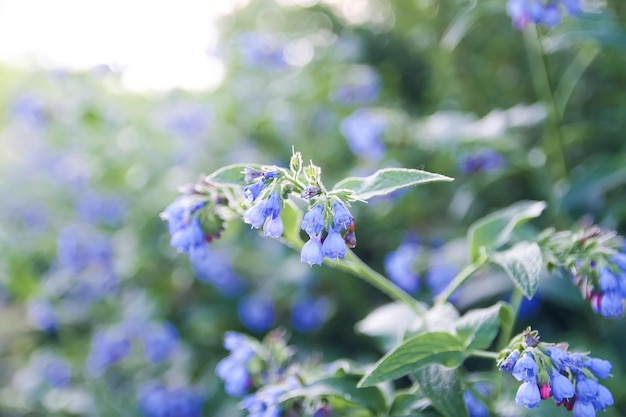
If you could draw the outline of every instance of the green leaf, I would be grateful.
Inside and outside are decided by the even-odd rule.
[[[491,214],[477,221],[471,225],[468,231],[468,238],[470,249],[471,261],[476,262],[480,256],[483,248],[488,250],[495,249],[508,242],[514,229],[526,220],[537,217],[542,213],[546,206],[546,203],[541,201],[520,201],[507,208]]]
[[[396,379],[415,371],[424,366],[435,363],[443,364],[449,367],[455,367],[460,366],[465,358],[465,350],[463,341],[455,336],[446,332],[435,332],[417,335],[405,341],[395,349],[391,351],[381,358],[370,372],[361,379],[358,386],[363,387],[371,386],[384,381]]]
[[[543,263],[541,250],[538,244],[534,242],[521,242],[507,250],[490,254],[490,260],[504,269],[513,282],[522,292],[528,299],[532,298],[536,291],[543,271]]]
[[[366,335],[374,337],[402,337],[408,329],[418,318],[417,314],[409,307],[405,304],[401,302],[393,302],[377,308],[371,312],[362,320],[355,325],[357,331]]]
[[[456,369],[450,369],[438,364],[432,364],[411,374],[419,384],[421,389],[431,401],[433,407],[446,417],[469,417],[469,415],[463,397],[464,390],[461,379]]]
[[[337,396],[345,399],[353,404],[370,410],[376,415],[385,412],[387,408],[385,397],[377,387],[357,388],[358,376],[346,375],[344,376],[334,377],[323,379],[297,389],[291,390],[280,399],[285,400],[302,397],[310,399],[318,399],[324,396]]]
[[[456,324],[457,335],[466,340],[467,349],[484,349],[488,348],[498,332],[500,325],[508,323],[509,317],[513,315],[509,305],[501,302],[488,308],[471,310],[458,320]]]
[[[291,200],[287,199],[283,208],[281,211],[281,218],[283,222],[283,235],[291,245],[297,248],[301,247],[304,243],[300,236],[300,231],[303,215],[302,210]]]
[[[345,189],[354,191],[356,198],[360,200],[367,200],[374,197],[386,195],[400,189],[423,183],[438,181],[452,181],[452,178],[442,175],[414,169],[400,168],[387,168],[378,171],[367,177],[353,177],[347,178],[341,181],[334,186],[333,190]]]
[[[206,177],[207,181],[217,184],[226,185],[234,185],[243,186],[247,185],[244,179],[245,177],[243,172],[246,167],[248,167],[260,170],[262,166],[253,164],[233,164],[221,168]]]

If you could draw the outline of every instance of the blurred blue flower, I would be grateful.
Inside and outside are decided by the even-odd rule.
[[[152,381],[142,385],[138,391],[138,408],[141,414],[145,417],[201,417],[203,405],[205,401],[205,396],[198,390],[187,387],[182,387],[170,389],[159,383]]]
[[[77,205],[77,211],[80,219],[86,222],[96,224],[100,224],[112,226],[119,224],[124,218],[126,208],[124,203],[120,198],[113,196],[109,196],[98,194],[95,191],[81,193]]]
[[[157,115],[159,123],[168,134],[186,140],[202,139],[207,137],[213,120],[213,110],[204,103],[182,102],[177,102],[169,105],[159,110]]]
[[[42,300],[30,300],[27,305],[27,318],[31,325],[38,329],[49,333],[55,331],[58,325],[58,320],[57,315],[53,307],[49,302]]]
[[[189,252],[190,248],[201,245],[205,242],[205,237],[200,222],[197,218],[192,218],[186,226],[179,229],[172,234],[170,241],[171,246],[181,252]]]
[[[505,158],[495,150],[486,148],[485,148],[465,153],[460,156],[458,160],[458,167],[461,172],[465,174],[470,174],[476,172],[483,171],[488,172],[497,170],[504,166],[505,162]]]
[[[254,349],[246,337],[240,333],[232,332],[226,332],[224,340],[224,347],[230,351],[230,355],[219,362],[216,367],[216,374],[225,382],[225,390],[228,395],[236,397],[241,397],[247,392],[251,384],[251,379],[247,368],[250,361],[254,358],[255,354]]]
[[[170,323],[165,322],[163,323],[151,323],[142,327],[140,337],[142,339],[146,358],[153,363],[159,363],[170,357],[178,347],[179,343],[179,339],[178,332],[174,326]]]
[[[384,264],[386,272],[391,281],[410,294],[414,294],[418,292],[420,287],[420,277],[414,270],[414,265],[420,250],[419,244],[411,239],[406,239],[396,250],[391,252],[385,257]]]
[[[92,340],[90,351],[86,361],[86,373],[88,377],[97,378],[103,375],[109,367],[123,359],[129,355],[131,346],[129,337],[127,335],[123,325],[118,325],[105,330],[100,330],[96,332]]]
[[[241,279],[233,270],[229,260],[229,254],[212,248],[207,244],[195,246],[190,249],[189,258],[196,277],[202,282],[208,283],[215,286],[223,294],[231,296],[239,294],[243,289],[244,285]]]
[[[46,380],[50,386],[57,388],[65,387],[69,385],[71,379],[72,369],[70,364],[64,359],[57,357],[49,357],[41,364],[43,367],[43,373]]]
[[[334,89],[331,94],[331,98],[345,105],[368,105],[374,103],[378,98],[380,91],[380,77],[376,71],[369,67],[365,66],[355,66],[349,69],[345,75],[343,84]]]
[[[9,104],[9,112],[11,116],[20,123],[31,128],[37,129],[41,129],[45,127],[48,121],[48,115],[43,101],[35,95],[30,93],[25,93],[16,97],[13,102]]]
[[[386,152],[386,147],[381,139],[387,128],[387,121],[381,116],[370,110],[364,109],[358,109],[342,121],[340,127],[340,131],[347,140],[351,151],[356,155],[373,161],[377,161],[383,158]]]
[[[271,328],[274,323],[274,307],[272,302],[270,299],[257,295],[248,295],[240,300],[238,304],[238,313],[241,321],[245,327],[254,332],[263,332]]]
[[[272,69],[281,69],[286,67],[287,65],[284,59],[282,42],[281,44],[276,37],[271,34],[262,32],[245,33],[239,36],[237,43],[243,59],[245,66],[257,68],[262,67]]]
[[[511,17],[514,27],[518,29],[522,29],[527,25],[531,23],[540,24],[549,27],[553,27],[559,24],[561,20],[561,7],[572,16],[577,16],[582,12],[579,0],[550,0],[546,1],[538,0],[508,0],[507,7],[507,14]]]
[[[249,413],[247,417],[280,417],[282,411],[280,407],[280,397],[291,390],[298,388],[299,384],[294,378],[290,378],[282,384],[278,385],[269,385],[262,388],[255,393],[245,397],[241,403],[244,409]]]
[[[435,263],[429,267],[428,271],[424,275],[424,281],[426,285],[430,290],[433,296],[434,297],[440,294],[450,283],[461,269],[453,265],[447,264]],[[453,302],[457,301],[460,296],[460,289],[457,289],[448,299]]]
[[[463,397],[470,417],[489,417],[489,411],[486,405],[475,396],[472,391],[466,390]],[[481,382],[474,384],[473,389],[481,395],[481,396],[486,397],[490,394],[490,385],[484,382]]]
[[[295,300],[292,306],[291,320],[294,330],[301,332],[305,332],[318,329],[324,324],[328,316],[329,304],[328,300],[324,297],[308,298],[309,297]]]

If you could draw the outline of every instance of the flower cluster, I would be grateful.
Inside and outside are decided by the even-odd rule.
[[[234,332],[228,332],[225,334],[223,346],[230,351],[230,355],[219,362],[216,367],[216,374],[225,382],[225,390],[228,395],[236,397],[241,397],[247,392],[251,385],[251,377],[248,370],[248,365],[255,355],[255,351],[253,346],[249,340],[244,335]]]
[[[259,171],[248,167],[245,171],[245,181],[250,184],[243,189],[247,202],[253,204],[245,213],[243,217],[244,222],[256,229],[263,227],[264,235],[276,238],[282,236],[284,227],[282,219],[280,215],[283,203],[281,193],[279,192],[280,186],[275,180],[280,176],[277,170],[269,170]]]
[[[300,227],[309,235],[310,239],[306,242],[301,251],[301,261],[310,265],[321,265],[325,257],[334,260],[345,257],[346,253],[346,246],[353,247],[356,245],[356,238],[354,232],[354,221],[352,215],[342,201],[335,201],[330,208],[328,204],[314,204],[304,216]],[[342,230],[346,230],[345,236],[340,235]],[[323,233],[326,228],[326,236],[322,239]]]
[[[588,292],[587,296],[591,303],[594,312],[602,314],[605,317],[616,318],[621,317],[623,310],[623,299],[626,298],[626,254],[622,253],[618,253],[610,259],[612,265],[603,267],[599,269],[599,277],[597,285]]]
[[[560,23],[563,10],[572,16],[579,16],[582,12],[579,0],[509,0],[507,4],[507,14],[511,17],[514,26],[518,29],[522,29],[530,23],[540,24],[549,27],[554,27]]]
[[[147,323],[142,321],[129,321],[120,323],[103,330],[99,330],[94,336],[86,363],[86,371],[88,376],[97,378],[103,375],[109,367],[128,357],[131,351],[131,339],[138,338],[142,342],[146,359],[152,363],[160,363],[169,358],[179,346],[178,332],[172,324],[165,322],[161,323],[151,322]]]
[[[281,383],[269,385],[262,388],[255,393],[245,397],[242,402],[243,408],[249,413],[247,417],[277,417],[281,416],[282,411],[280,407],[280,398],[291,390],[297,389],[300,385],[295,378],[290,378]]]
[[[522,383],[517,392],[516,399],[516,404],[531,408],[538,407],[540,401],[553,397],[557,405],[562,405],[569,410],[573,410],[574,417],[592,417],[596,415],[596,411],[603,410],[612,405],[614,401],[610,391],[598,382],[598,378],[605,379],[611,375],[611,363],[605,360],[590,357],[586,354],[568,352],[565,346],[540,342],[537,333],[527,329],[522,335],[514,340],[514,345],[501,353],[498,363],[501,370],[512,372],[513,377]]]

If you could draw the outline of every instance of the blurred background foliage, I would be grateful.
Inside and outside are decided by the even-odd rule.
[[[78,415],[111,416],[153,415],[137,406],[146,383],[159,381],[186,404],[203,404],[205,415],[236,416],[241,414],[214,374],[214,366],[227,352],[221,347],[224,331],[235,330],[259,336],[280,325],[292,333],[291,344],[330,360],[344,356],[369,362],[378,356],[378,346],[353,330],[354,324],[387,299],[357,279],[327,267],[309,268],[290,250],[235,221],[211,244],[220,263],[217,271],[195,274],[186,257],[175,253],[159,214],[177,195],[178,187],[229,163],[287,164],[292,146],[322,167],[327,185],[348,176],[368,174],[381,167],[412,167],[455,177],[455,182],[427,185],[351,208],[356,219],[358,242],[355,252],[375,269],[388,275],[405,274],[416,297],[428,301],[437,290],[436,270],[461,268],[466,260],[465,230],[476,219],[519,200],[548,200],[550,208],[533,226],[564,228],[595,222],[607,228],[626,232],[626,146],[622,136],[626,126],[626,9],[622,1],[585,2],[587,13],[551,29],[537,28],[545,60],[537,68],[531,36],[513,29],[504,0],[463,1],[459,0],[254,0],[220,20],[220,44],[213,53],[227,65],[225,79],[216,91],[143,94],[124,91],[118,69],[103,65],[81,73],[46,68],[19,69],[0,65],[0,189],[2,193],[0,240],[0,414],[9,416]],[[608,382],[618,405],[606,415],[626,413],[626,391],[621,381],[625,362],[623,320],[608,321],[594,314],[566,280],[556,276],[544,280],[537,299],[521,313],[519,328],[532,324],[548,340],[566,340],[579,349],[613,361],[615,378]],[[477,275],[454,301],[462,309],[508,298],[510,289],[494,269]],[[402,245],[410,248],[402,255],[395,251]]]

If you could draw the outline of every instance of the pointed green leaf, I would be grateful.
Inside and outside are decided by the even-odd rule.
[[[450,369],[438,364],[432,364],[411,374],[419,384],[421,389],[431,401],[433,407],[446,417],[469,417],[469,415],[463,397],[464,390],[462,382],[457,369]]]
[[[355,325],[357,331],[366,335],[373,337],[402,337],[406,331],[418,318],[417,314],[409,307],[405,304],[401,302],[393,302],[377,308],[371,312],[362,320]]]
[[[407,340],[380,359],[372,370],[360,380],[359,387],[371,386],[384,381],[396,379],[415,371],[426,365],[437,363],[452,367],[460,366],[465,358],[465,350],[463,341],[450,333],[444,332],[436,332],[417,335]]]
[[[510,306],[504,303],[498,303],[488,308],[471,310],[459,319],[456,324],[456,328],[458,336],[465,339],[468,349],[485,349],[489,347],[498,332],[500,325],[507,323],[506,314],[501,312],[504,310],[510,310]]]
[[[233,164],[221,168],[206,177],[206,180],[216,184],[245,186],[247,184],[244,179],[244,169],[248,167],[260,170],[262,166],[253,164]]]
[[[528,299],[532,298],[536,291],[543,271],[543,263],[541,251],[539,245],[534,242],[520,242],[508,250],[494,253],[490,255],[490,260],[502,267],[513,282],[522,292]]]
[[[414,169],[400,168],[387,168],[378,171],[367,177],[353,177],[347,178],[341,181],[334,186],[333,190],[345,189],[354,191],[356,199],[367,200],[374,197],[386,195],[400,189],[423,183],[438,181],[452,181],[452,178],[442,175]]]
[[[526,220],[537,217],[542,213],[546,206],[546,203],[541,201],[521,201],[507,208],[491,214],[477,221],[471,225],[468,231],[468,239],[470,246],[470,253],[472,262],[478,261],[483,247],[488,250],[494,249],[508,242],[514,229]]]

